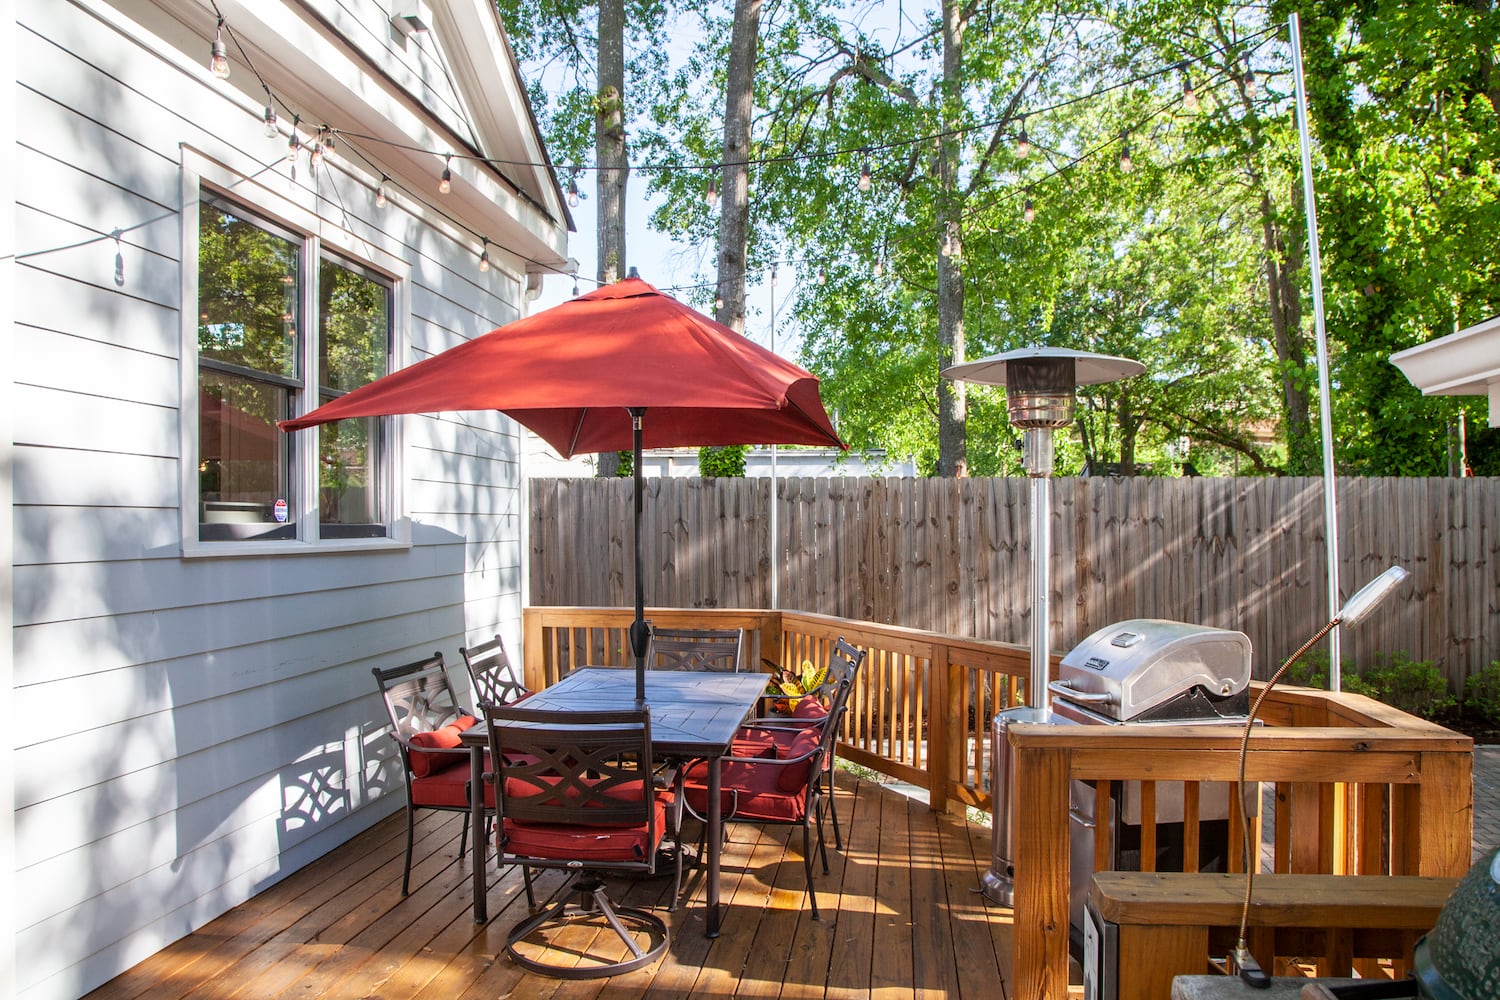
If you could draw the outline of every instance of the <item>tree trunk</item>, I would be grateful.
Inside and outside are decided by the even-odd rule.
[[[624,123],[625,67],[624,37],[625,13],[623,0],[604,0],[599,5],[598,65],[599,75],[596,108],[596,150],[598,165],[597,221],[598,279],[603,285],[620,280],[626,273],[626,251],[624,205],[629,166]]]
[[[598,166],[597,191],[597,279],[601,285],[616,282],[625,276],[626,252],[624,206],[629,166],[623,115],[625,75],[624,27],[625,15],[623,0],[603,0],[598,8],[598,88],[596,104],[596,154]],[[621,468],[620,454],[605,451],[598,456],[596,475],[602,478],[617,478]]]
[[[716,319],[740,333],[745,331],[748,224],[748,165],[754,82],[761,0],[736,0],[727,72],[722,154],[717,294],[723,304],[716,309]]]
[[[1286,471],[1292,475],[1312,475],[1320,468],[1320,444],[1311,427],[1309,400],[1306,384],[1307,365],[1305,337],[1301,329],[1302,305],[1296,276],[1301,267],[1300,243],[1287,243],[1281,236],[1275,221],[1269,191],[1261,191],[1261,211],[1269,310],[1278,365],[1287,456]]]
[[[960,265],[962,248],[962,199],[958,183],[959,142],[953,130],[958,118],[959,95],[962,84],[962,41],[965,24],[964,12],[955,0],[943,0],[943,78],[942,82],[944,133],[937,146],[938,171],[941,188],[938,201],[939,251],[937,256],[939,340],[938,360],[940,369],[965,361],[964,288]],[[938,422],[938,476],[962,477],[967,475],[965,424],[966,418],[966,397],[964,383],[937,377]]]

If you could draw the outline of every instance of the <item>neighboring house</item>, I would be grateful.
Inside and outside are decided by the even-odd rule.
[[[845,452],[830,448],[784,447],[776,449],[773,469],[773,451],[767,447],[749,448],[745,453],[747,477],[790,477],[917,477],[914,459],[889,460],[883,451]],[[566,461],[535,437],[526,462],[527,478],[564,478],[594,476],[597,456],[580,455]],[[697,477],[699,450],[695,448],[649,450],[643,453],[643,474],[648,477]]]
[[[9,754],[0,782],[14,779],[13,844],[0,832],[14,950],[14,994],[27,998],[76,998],[401,808],[402,786],[369,668],[405,662],[496,634],[519,643],[522,511],[519,428],[496,413],[391,418],[284,435],[273,422],[521,316],[544,274],[566,269],[567,209],[547,161],[509,46],[491,0],[396,3],[379,0],[183,0],[19,0],[3,12],[15,118],[0,122],[12,151],[0,297],[9,377],[2,546],[10,549]],[[230,77],[208,70],[218,11]],[[315,168],[307,155],[325,125],[334,146]],[[294,115],[301,149],[287,159]]]

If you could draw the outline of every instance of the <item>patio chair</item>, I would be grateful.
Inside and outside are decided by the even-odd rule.
[[[653,628],[644,663],[650,669],[738,672],[744,659],[745,633],[744,628],[726,629],[679,629]]]
[[[460,707],[440,651],[429,658],[388,669],[372,668],[391,722],[391,734],[399,747],[406,794],[407,840],[401,895],[408,895],[414,840],[414,825],[416,810],[425,809],[460,813],[463,818],[459,858],[465,855],[471,806],[470,791],[470,751],[460,745],[460,733],[476,724],[475,716]],[[493,804],[486,802],[487,812]]]
[[[472,690],[476,701],[480,707],[486,704],[501,705],[513,703],[530,694],[519,673],[506,654],[500,635],[472,647],[460,647],[460,652],[471,680]]]
[[[758,757],[731,756],[721,759],[721,814],[726,822],[746,822],[767,825],[793,825],[802,827],[802,853],[813,920],[821,920],[814,886],[812,833],[815,825],[824,875],[829,869],[822,819],[823,790],[822,769],[836,737],[838,723],[845,708],[841,698],[838,707],[820,721],[806,725],[793,735],[785,748],[771,747]],[[697,816],[705,815],[708,804],[708,762],[698,761],[687,765],[681,777],[686,808]]]
[[[762,716],[747,723],[736,735],[734,755],[749,757],[764,755],[768,746],[784,757],[800,730],[811,725],[821,726],[829,716],[842,715],[860,668],[869,652],[855,647],[839,636],[830,655],[825,685],[811,696],[799,699],[791,716]],[[842,850],[842,840],[833,779],[836,760],[837,737],[836,733],[823,760],[819,780],[823,783],[835,836],[836,849]]]
[[[497,864],[521,866],[532,914],[507,932],[506,952],[523,969],[565,979],[600,978],[634,970],[655,961],[667,949],[671,935],[665,921],[647,910],[614,905],[606,894],[603,877],[606,873],[656,874],[659,852],[669,831],[673,836],[676,871],[672,910],[681,886],[680,798],[654,782],[649,708],[615,711],[558,711],[486,705],[491,758],[499,763],[492,776],[498,805]],[[572,942],[559,949],[576,961],[554,966],[519,947],[536,932],[602,916],[629,953],[624,960],[586,952],[581,957]],[[572,879],[545,908],[537,909],[531,874],[534,868],[557,868],[573,874]]]

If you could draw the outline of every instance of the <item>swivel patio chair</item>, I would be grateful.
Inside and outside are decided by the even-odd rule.
[[[821,726],[829,716],[842,716],[860,669],[869,652],[855,647],[839,636],[830,655],[825,684],[811,696],[799,699],[791,716],[763,716],[747,723],[736,735],[734,755],[747,757],[764,756],[770,746],[778,755],[785,756],[800,730],[811,725]],[[819,779],[823,784],[834,831],[836,848],[842,850],[841,829],[837,813],[834,781],[837,741],[836,732],[823,759]]]
[[[813,920],[821,920],[814,886],[812,833],[815,825],[824,875],[829,869],[822,818],[823,793],[822,768],[830,753],[844,708],[841,698],[838,707],[822,720],[805,726],[793,736],[784,749],[772,747],[759,757],[726,757],[721,760],[721,813],[726,822],[746,822],[767,825],[796,825],[802,827],[802,851]],[[700,761],[687,765],[681,778],[686,808],[698,816],[705,815],[708,805],[708,762]]]
[[[513,703],[527,696],[530,692],[525,686],[520,674],[507,655],[500,636],[496,635],[493,639],[470,647],[460,647],[459,651],[466,665],[475,699],[480,707],[486,704],[501,705]]]
[[[681,629],[653,628],[644,663],[648,669],[691,670],[738,672],[744,659],[745,633],[744,628],[726,629]]]
[[[470,751],[460,745],[460,733],[476,724],[475,716],[460,707],[440,651],[429,658],[388,669],[372,668],[391,722],[391,735],[398,745],[406,794],[407,839],[401,895],[408,895],[414,840],[415,813],[420,809],[462,813],[463,820],[459,857],[465,857],[471,808],[470,790]],[[487,812],[493,804],[486,802]]]
[[[566,979],[600,978],[634,970],[654,961],[667,950],[671,934],[664,920],[647,910],[614,905],[606,894],[603,876],[609,873],[655,874],[660,850],[669,831],[673,836],[676,870],[672,909],[681,886],[680,797],[654,783],[649,708],[615,711],[557,711],[485,705],[492,759],[499,763],[492,777],[498,805],[497,864],[521,866],[532,915],[510,928],[505,949],[515,963],[530,971]],[[629,954],[624,960],[578,950],[571,943],[559,949],[579,962],[555,965],[528,951],[549,949],[545,931],[602,916]],[[531,869],[554,868],[570,872],[574,877],[545,908],[537,909]],[[527,940],[542,931],[542,942]]]

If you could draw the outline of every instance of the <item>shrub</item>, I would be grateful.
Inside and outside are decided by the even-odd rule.
[[[702,477],[744,477],[746,469],[746,446],[707,446],[699,449],[699,472]]]
[[[1369,696],[1409,713],[1427,719],[1432,719],[1452,709],[1457,702],[1448,689],[1447,680],[1431,661],[1414,661],[1404,651],[1386,654],[1380,661],[1357,674],[1352,672],[1345,674],[1343,687],[1348,691]]]
[[[1482,671],[1467,678],[1463,696],[1463,706],[1465,714],[1483,721],[1488,724],[1500,726],[1500,661],[1495,661]]]

